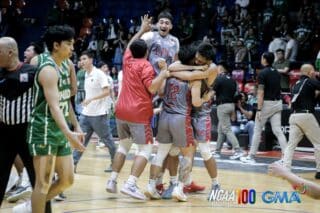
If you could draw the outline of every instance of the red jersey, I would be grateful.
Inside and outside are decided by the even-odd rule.
[[[152,94],[148,90],[152,82],[155,77],[155,73],[152,66],[149,61],[144,58],[137,59],[132,56],[131,52],[128,48],[125,52],[123,59],[123,74],[122,89],[115,108],[115,113],[117,118],[122,120],[131,122],[136,123],[140,123],[149,124],[153,115],[152,98]]]

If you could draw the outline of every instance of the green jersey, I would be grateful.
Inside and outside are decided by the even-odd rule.
[[[39,82],[39,78],[40,70],[45,67],[49,66],[53,67],[56,71],[59,79],[57,84],[59,93],[59,106],[62,111],[64,116],[67,121],[69,120],[69,105],[71,94],[71,87],[69,67],[68,60],[65,60],[59,68],[52,58],[47,52],[38,56],[38,63],[37,72],[35,77],[34,88],[34,107],[31,116],[31,120],[29,124],[28,135],[28,144],[41,144],[45,145],[49,144],[54,145],[61,145],[67,142],[66,138],[56,123],[50,111],[48,103],[45,98],[44,91],[42,87]]]

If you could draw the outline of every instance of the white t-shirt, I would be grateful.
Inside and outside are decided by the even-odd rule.
[[[85,77],[85,83],[84,87],[86,95],[85,100],[95,97],[103,92],[104,87],[110,87],[110,84],[108,83],[108,79],[105,73],[99,69],[95,68],[94,66],[91,72],[91,73],[86,72]],[[107,101],[107,97],[96,100],[92,101],[88,104],[89,105],[83,107],[83,109],[82,114],[88,116],[96,116],[103,115],[107,114],[108,110]]]
[[[107,101],[107,111],[108,109],[107,113],[109,114],[111,112],[111,108],[114,103],[113,102],[111,95],[109,95],[109,97],[108,95],[106,99]],[[111,76],[110,75],[106,75],[108,80],[109,86],[110,84],[110,89],[112,90],[114,89],[113,80]]]
[[[122,87],[123,73],[123,72],[121,69],[118,74],[118,95],[119,97]]]
[[[293,61],[295,61],[297,56],[298,50],[298,44],[296,40],[292,39],[290,39],[287,44],[286,47],[286,56],[291,48],[291,53],[288,57],[288,60]]]

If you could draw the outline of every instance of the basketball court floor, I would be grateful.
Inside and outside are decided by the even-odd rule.
[[[110,173],[105,173],[104,170],[110,163],[106,148],[96,148],[97,139],[92,139],[77,168],[74,185],[64,193],[67,197],[66,201],[58,202],[53,201],[53,212],[62,213],[101,213],[105,212],[126,213],[188,213],[199,212],[203,213],[210,212],[227,212],[248,213],[255,212],[259,213],[266,212],[266,213],[273,212],[315,213],[320,212],[320,202],[299,194],[297,199],[296,194],[288,183],[284,180],[270,176],[266,173],[268,164],[277,160],[281,153],[276,151],[258,153],[257,164],[253,165],[244,164],[237,160],[229,160],[228,158],[231,154],[230,150],[224,149],[222,158],[217,160],[218,168],[218,178],[222,189],[231,194],[235,191],[236,197],[234,200],[227,196],[212,202],[207,200],[211,181],[205,169],[201,158],[198,152],[196,154],[192,177],[196,183],[207,186],[205,192],[194,194],[188,194],[188,202],[176,202],[172,200],[141,201],[135,200],[120,193],[116,194],[110,194],[105,191],[105,185]],[[305,152],[297,152],[294,157],[293,167],[294,171],[306,179],[320,183],[314,179],[315,169],[314,157],[311,153]],[[118,186],[118,191],[122,186],[127,178],[128,178],[132,161],[134,150],[132,150],[119,177]],[[238,203],[238,192],[242,193],[247,190],[255,192],[255,202],[244,204]],[[138,183],[141,190],[144,190],[148,181],[149,169],[150,164],[148,164]],[[0,213],[7,213],[12,212],[12,208],[15,204],[8,203],[4,200]],[[167,171],[163,181],[168,183],[169,179]],[[247,196],[252,201],[253,197]],[[267,190],[269,194],[266,197]]]

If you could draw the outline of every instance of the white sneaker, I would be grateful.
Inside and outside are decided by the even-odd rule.
[[[176,200],[176,201],[185,202],[187,201],[187,196],[184,194],[182,189],[181,189],[177,186],[175,186],[172,193],[172,198]]]
[[[215,159],[220,159],[221,157],[221,156],[220,152],[215,152],[212,154]]]
[[[132,185],[127,183],[126,182],[120,191],[122,193],[136,199],[141,200],[146,200],[146,196],[141,192],[140,191],[136,185],[137,184]]]
[[[283,165],[284,165],[284,160],[282,159],[280,159],[276,161],[273,163],[277,163]]]
[[[239,159],[239,158],[244,156],[245,153],[242,151],[237,151],[232,155],[231,154],[230,159],[233,160]]]
[[[149,183],[147,186],[147,189],[144,194],[145,196],[152,200],[157,200],[161,199],[161,197],[159,193],[157,191],[155,187],[152,187]]]
[[[30,186],[22,187],[24,186],[18,186],[16,190],[11,193],[10,196],[8,196],[6,200],[9,202],[17,202],[19,199],[28,198],[31,196],[32,192],[32,187]]]
[[[63,201],[65,201],[67,197],[62,193],[59,194],[54,197],[54,200],[58,202]]]
[[[111,179],[107,181],[106,191],[110,193],[117,193],[117,182],[113,180],[112,181]]]
[[[240,161],[244,163],[253,164],[257,163],[256,162],[254,158],[249,155],[245,157],[240,157]]]
[[[29,200],[25,202],[15,206],[14,208],[13,206],[12,212],[15,213],[32,213],[32,211],[31,200]]]
[[[101,148],[105,147],[105,144],[99,141],[96,146],[96,148]]]

